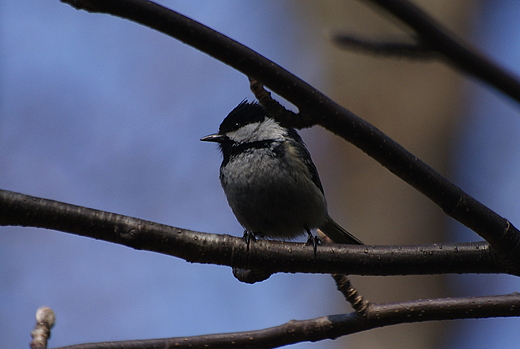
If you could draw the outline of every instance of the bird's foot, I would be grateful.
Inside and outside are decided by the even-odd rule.
[[[322,244],[321,240],[318,237],[314,236],[308,231],[307,230],[308,235],[308,239],[306,243],[306,245],[313,246],[314,253],[314,257],[316,257],[317,250],[317,246]]]
[[[247,246],[247,250],[249,250],[250,243],[251,241],[255,242],[257,240],[255,234],[246,230],[244,230],[243,239],[245,242]]]

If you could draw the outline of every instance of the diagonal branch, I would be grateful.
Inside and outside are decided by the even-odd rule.
[[[231,39],[199,23],[155,3],[143,0],[60,0],[74,6],[93,12],[104,12],[132,20],[174,37],[222,61],[265,85],[297,106],[301,112],[300,116],[308,118],[302,123],[308,126],[318,124],[355,145],[395,174],[425,195],[443,209],[445,213],[472,229],[489,242],[496,251],[506,269],[514,274],[520,272],[520,232],[511,223],[464,192],[376,128],[331,100],[308,84],[259,54]]]
[[[397,324],[439,320],[520,316],[520,294],[515,293],[507,295],[459,298],[447,298],[420,300],[383,304],[370,304],[364,317],[355,313],[334,315],[306,320],[292,320],[282,325],[260,330],[187,337],[180,337],[144,340],[92,343],[68,346],[55,349],[119,349],[188,348],[192,349],[213,348],[274,348],[291,344],[308,341],[314,342],[326,339],[334,339],[338,337],[371,329]]]
[[[28,226],[51,229],[120,244],[136,249],[152,251],[178,257],[190,262],[219,264],[240,268],[257,270],[270,273],[283,272],[359,274],[364,275],[399,275],[453,273],[501,273],[505,270],[497,263],[486,242],[472,243],[407,246],[365,246],[326,244],[319,246],[315,254],[312,247],[299,243],[259,240],[247,246],[243,239],[227,235],[209,234],[168,226],[135,218],[7,191],[0,189],[0,225]]]

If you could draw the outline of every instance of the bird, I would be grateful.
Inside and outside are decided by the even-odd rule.
[[[218,132],[201,138],[201,141],[218,143],[223,159],[220,168],[220,181],[228,202],[236,218],[245,230],[244,237],[249,244],[249,239],[264,238],[276,240],[293,240],[299,236],[308,235],[307,243],[314,245],[315,252],[320,240],[312,235],[312,230],[319,229],[335,243],[359,245],[364,245],[361,241],[339,225],[329,216],[324,191],[317,170],[301,137],[294,128],[284,126],[269,115],[263,106],[255,102],[249,102],[244,100],[227,115],[220,125]]]

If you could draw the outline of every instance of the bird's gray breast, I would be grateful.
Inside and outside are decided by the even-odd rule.
[[[290,238],[300,235],[307,229],[315,228],[322,224],[326,216],[327,212],[325,199],[321,191],[312,180],[308,167],[298,155],[297,150],[287,141],[273,141],[268,147],[247,149],[230,158],[226,165],[221,167],[220,179],[230,205],[239,222],[249,231],[255,233],[260,233],[267,237]]]

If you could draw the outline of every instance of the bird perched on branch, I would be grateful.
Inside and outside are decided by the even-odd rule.
[[[262,106],[256,103],[242,102],[228,114],[221,124],[218,133],[203,137],[200,141],[218,142],[223,156],[223,161],[220,168],[220,181],[230,206],[238,221],[244,228],[246,241],[251,237],[264,237],[278,239],[291,239],[307,233],[309,238],[308,243],[316,247],[319,240],[312,235],[311,230],[318,228],[335,243],[364,244],[336,223],[328,214],[326,201],[317,170],[299,134],[292,127],[285,127],[270,117]]]

